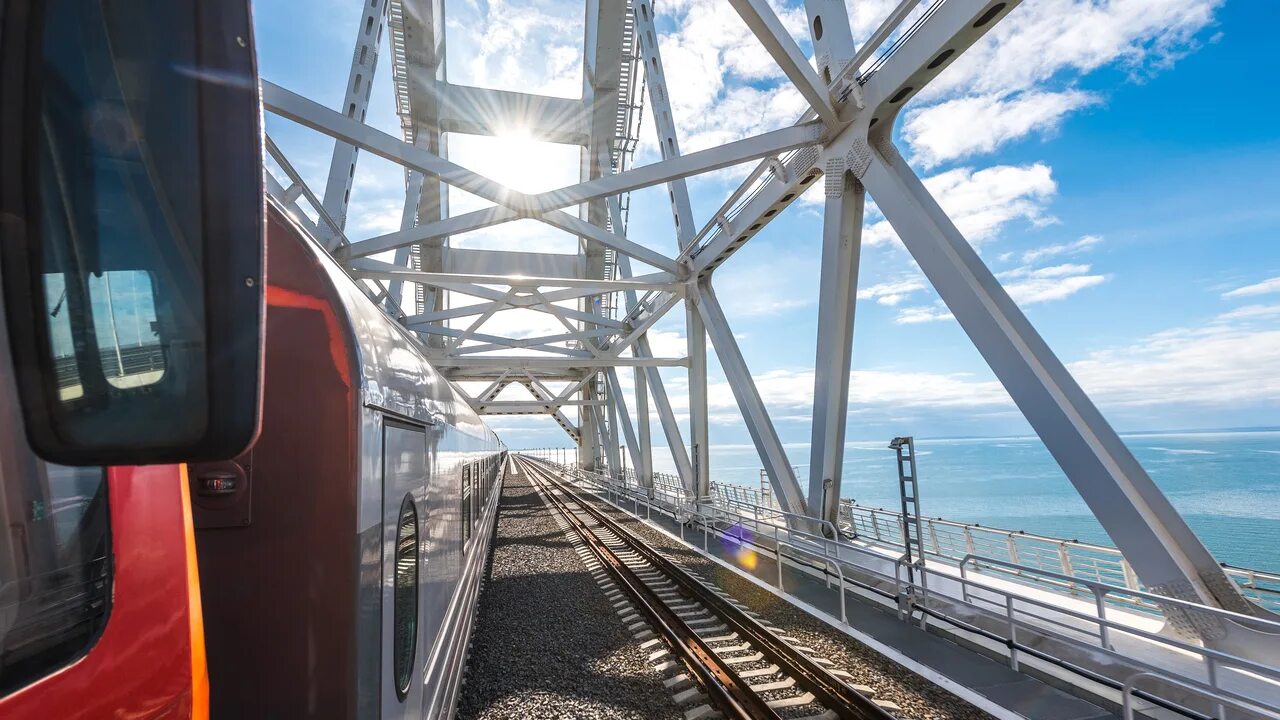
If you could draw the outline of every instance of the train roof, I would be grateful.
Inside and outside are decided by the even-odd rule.
[[[333,259],[314,236],[273,198],[268,198],[271,207],[282,214],[299,234],[326,274],[345,312],[346,328],[355,350],[360,372],[360,394],[362,403],[408,419],[429,424],[444,423],[475,437],[497,439],[495,434],[471,407],[459,390],[429,363],[422,341],[393,319],[363,293],[356,283]]]

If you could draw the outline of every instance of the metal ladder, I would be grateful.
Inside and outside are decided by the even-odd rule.
[[[922,567],[924,562],[923,536],[920,513],[918,484],[913,437],[895,437],[888,446],[896,451],[902,513],[902,531],[905,554],[904,559],[907,565],[908,579],[914,583],[915,568]]]

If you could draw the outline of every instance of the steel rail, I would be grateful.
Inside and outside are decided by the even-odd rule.
[[[781,718],[728,664],[721,660],[712,648],[650,589],[575,513],[562,499],[550,491],[545,496],[562,515],[620,587],[632,598],[633,603],[672,652],[678,657],[707,693],[713,705],[728,717],[746,720],[753,718]],[[531,480],[540,477],[539,484],[549,485],[571,497],[579,507],[589,512],[587,505],[565,488],[545,469],[525,459],[517,459]]]
[[[539,462],[522,458],[526,465],[533,467],[601,524],[672,581],[685,593],[714,613],[728,626],[730,632],[736,631],[739,635],[795,681],[802,690],[813,694],[816,703],[835,713],[837,717],[864,720],[891,720],[895,717],[855,690],[802,652],[793,647],[731,603],[712,592],[700,581],[653,549],[642,539],[600,510],[585,501]]]

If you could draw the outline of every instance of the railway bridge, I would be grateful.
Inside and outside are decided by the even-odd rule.
[[[511,467],[537,484],[570,478],[635,513],[667,512],[674,533],[693,524],[706,534],[746,523],[758,535],[773,534],[779,581],[789,542],[779,532],[825,549],[813,572],[830,576],[853,561],[824,546],[881,529],[841,498],[865,202],[870,196],[923,274],[1115,544],[1116,584],[1084,585],[1065,559],[1040,581],[1097,596],[1101,609],[1126,587],[1125,603],[1159,609],[1170,635],[1227,657],[1274,666],[1280,655],[1273,608],[1212,557],[900,153],[893,131],[905,105],[1018,8],[1018,0],[900,0],[867,38],[856,43],[843,0],[804,0],[807,54],[767,0],[725,0],[803,99],[804,108],[789,126],[692,152],[682,152],[667,77],[689,70],[664,66],[660,7],[651,0],[585,0],[581,95],[573,99],[452,83],[446,63],[446,1],[368,0],[359,19],[341,106],[329,107],[265,76],[261,92],[266,113],[333,139],[326,183],[313,188],[268,132],[268,193],[308,229],[376,304],[420,338],[428,358],[481,415],[539,414],[555,418],[573,453],[535,453]],[[807,473],[794,470],[716,292],[717,269],[807,192],[820,193],[822,220],[811,444]],[[577,148],[578,181],[548,192],[523,193],[449,159],[450,134],[501,136],[515,126],[528,138]],[[707,354],[717,358],[770,487],[745,500],[717,487],[710,455]],[[371,154],[403,168],[404,199],[398,230],[355,238],[351,199],[357,164]],[[925,554],[944,555],[934,526],[927,537],[913,510],[914,457],[908,440],[899,443],[904,504],[885,534],[904,533],[908,564],[888,567],[920,581]],[[743,165],[742,181],[713,213],[696,216],[687,184],[689,178]],[[633,230],[629,194],[652,187],[665,189],[671,219],[667,238]],[[366,124],[375,76],[390,75],[401,132],[395,136]],[[522,242],[521,224],[540,223],[570,238],[574,252],[531,251]],[[650,340],[658,323],[682,323],[681,348],[659,347]],[[676,472],[654,472],[654,423]],[[518,331],[520,317],[554,322],[556,332],[531,336]],[[636,148],[650,133],[661,157],[647,164],[636,163]],[[451,213],[450,190],[471,195],[477,209]],[[973,561],[971,549],[952,558],[961,576]],[[488,240],[480,246],[465,239],[480,230]],[[1011,573],[1026,571],[1013,550]],[[1017,638],[999,639],[1015,655]]]

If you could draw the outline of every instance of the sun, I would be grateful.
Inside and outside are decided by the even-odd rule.
[[[451,133],[448,138],[449,156],[451,160],[510,188],[525,193],[537,193],[576,183],[580,175],[581,151],[578,146],[534,140],[527,129],[514,127],[490,137]]]

